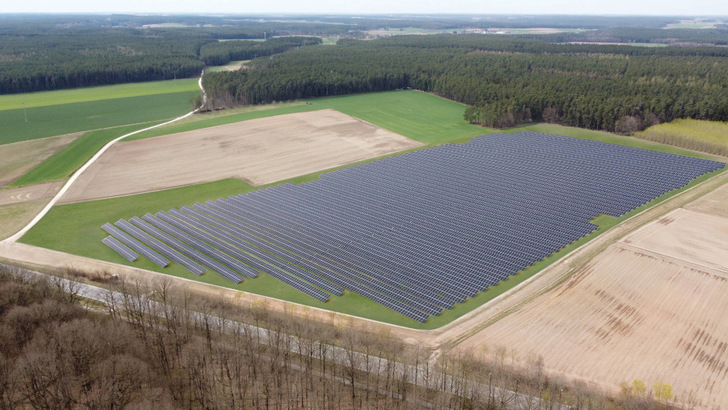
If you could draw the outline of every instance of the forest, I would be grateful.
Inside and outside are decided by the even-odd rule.
[[[662,404],[652,400],[645,390],[637,393],[626,383],[617,399],[610,399],[590,386],[579,384],[567,386],[544,373],[542,361],[534,360],[527,370],[513,367],[505,351],[498,351],[493,363],[485,366],[464,358],[444,354],[434,361],[428,361],[428,350],[406,345],[385,334],[342,326],[333,326],[267,310],[264,306],[246,308],[215,299],[204,299],[166,281],[153,283],[115,279],[109,273],[68,270],[65,275],[100,281],[109,289],[100,304],[83,298],[75,285],[65,285],[57,278],[31,279],[25,269],[0,264],[0,406],[4,409],[38,408],[59,409],[86,408],[254,408],[259,409],[346,408],[414,409],[419,408],[552,408],[562,402],[578,409],[633,408],[646,409],[658,408]]]
[[[669,47],[657,48],[588,44],[555,44],[536,39],[474,35],[440,35],[436,36],[400,36],[368,41],[341,39],[336,47],[314,47],[286,52],[270,58],[252,60],[244,71],[209,74],[203,82],[211,97],[225,103],[256,104],[315,97],[410,88],[422,90],[472,106],[464,114],[469,122],[494,127],[506,127],[533,121],[543,121],[585,128],[632,133],[654,124],[684,118],[728,121],[728,49],[719,47]]]
[[[242,26],[206,27],[187,27],[105,26],[72,20],[57,22],[46,20],[0,19],[0,94],[6,94],[180,78],[199,76],[205,65],[224,64],[235,59],[246,59],[269,55],[305,45],[320,44],[321,40],[313,37],[292,37],[272,38],[278,35],[326,33],[329,26],[250,23]],[[267,36],[269,41],[218,41],[228,39],[263,39]],[[335,33],[340,33],[343,28],[337,27]]]

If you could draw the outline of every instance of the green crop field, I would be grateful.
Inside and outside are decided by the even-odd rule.
[[[190,111],[192,99],[200,93],[196,91],[170,93],[86,102],[82,102],[22,109],[15,109],[0,111],[0,145],[9,143],[83,131],[173,118]]]
[[[126,98],[150,95],[198,91],[197,79],[181,79],[178,80],[135,83],[52,91],[48,91],[18,94],[0,95],[0,111],[36,107],[113,99]]]
[[[240,110],[232,109],[230,114],[224,111],[197,115],[183,122],[138,134],[129,139],[139,139],[204,128],[252,119],[292,113],[326,109],[333,109],[426,144],[446,141],[459,138],[474,137],[494,132],[486,128],[470,124],[462,117],[467,106],[418,91],[403,90],[388,92],[363,94],[315,99],[297,103],[275,104],[264,106],[247,107]]]
[[[64,179],[68,177],[86,162],[108,142],[120,136],[141,128],[156,125],[160,122],[151,122],[87,132],[36,166],[19,178],[12,182],[9,186],[18,187]]]
[[[686,119],[680,119],[672,122],[655,125],[641,132],[636,133],[635,137],[642,139],[708,153],[719,155],[728,156],[728,123],[724,122]]]

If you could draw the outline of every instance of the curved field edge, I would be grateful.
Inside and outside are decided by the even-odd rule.
[[[486,303],[523,282],[576,249],[629,218],[683,191],[725,171],[724,168],[695,179],[683,188],[671,191],[639,207],[620,217],[602,215],[593,221],[598,227],[594,232],[579,239],[552,255],[534,264],[450,310],[443,311],[440,316],[432,317],[424,324],[420,324],[380,305],[351,292],[339,297],[332,296],[330,302],[322,303],[264,274],[255,279],[249,279],[238,285],[234,285],[215,273],[209,272],[200,277],[195,276],[177,264],[162,269],[142,257],[135,263],[130,263],[100,242],[107,235],[99,228],[104,223],[183,206],[258,189],[234,178],[206,184],[125,197],[57,206],[42,220],[22,238],[21,242],[60,251],[154,271],[214,285],[274,298],[405,327],[425,330],[439,328]],[[289,180],[300,183],[316,179],[317,174]]]

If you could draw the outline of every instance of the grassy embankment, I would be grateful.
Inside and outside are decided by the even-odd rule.
[[[430,329],[440,327],[483,304],[525,280],[568,253],[632,215],[673,195],[679,191],[671,192],[619,218],[603,216],[594,221],[599,227],[596,231],[484,292],[423,324],[413,321],[356,294],[348,293],[341,297],[334,297],[327,303],[321,303],[266,275],[234,285],[214,273],[208,273],[198,278],[175,264],[163,270],[144,259],[131,264],[100,243],[105,234],[99,227],[103,223],[182,206],[257,189],[240,181],[231,179],[213,183],[121,198],[57,206],[21,240],[27,243],[122,264],[129,265],[239,290],[413,328]],[[308,103],[293,103],[220,112],[197,116],[182,123],[140,134],[135,138],[144,138],[268,116],[326,108],[332,108],[428,144],[465,141],[472,137],[488,133],[489,130],[467,124],[462,118],[463,106],[428,94],[411,91],[389,92],[313,100]],[[545,124],[535,124],[507,131],[532,130],[667,152],[700,156],[694,153],[676,148],[611,134]],[[318,178],[316,174],[289,180],[298,183]],[[704,176],[689,185],[694,185],[710,176]]]

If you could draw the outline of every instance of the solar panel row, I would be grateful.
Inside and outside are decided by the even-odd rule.
[[[170,261],[155,252],[118,228],[110,223],[106,223],[101,228],[109,234],[133,250],[146,257],[154,263],[163,268],[169,265]]]
[[[139,258],[138,254],[112,236],[108,236],[101,240],[102,242],[115,251],[123,257],[129,261],[132,262]]]
[[[169,238],[179,240],[229,267],[233,262],[264,271],[321,300],[329,294],[340,295],[346,288],[421,323],[545,258],[598,228],[589,221],[601,214],[619,216],[674,189],[683,187],[696,177],[726,166],[722,163],[597,142],[530,132],[484,136],[459,145],[444,145],[325,174],[317,181],[305,184],[284,184],[163,213],[142,217],[172,237],[146,232],[201,263]]]

